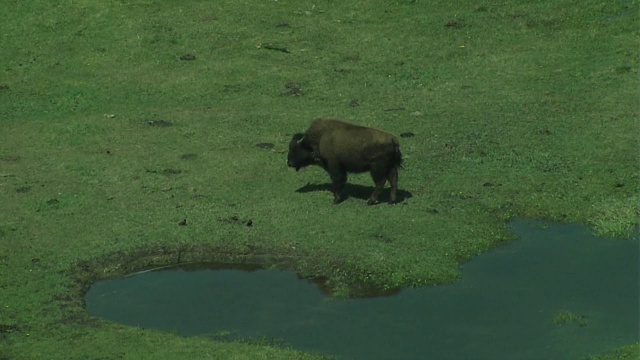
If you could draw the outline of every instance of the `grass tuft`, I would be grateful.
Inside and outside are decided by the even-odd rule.
[[[640,219],[640,196],[636,195],[621,199],[609,199],[593,205],[593,214],[590,221],[595,231],[599,236],[616,237],[627,237],[631,236],[632,232],[637,229]]]

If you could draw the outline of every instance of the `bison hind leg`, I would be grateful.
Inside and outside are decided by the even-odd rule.
[[[388,179],[388,172],[381,169],[372,168],[371,173],[372,178],[375,184],[374,190],[367,202],[367,204],[372,205],[378,203],[378,198],[384,187],[384,186]]]
[[[376,169],[375,168],[371,170],[371,175],[373,179],[375,184],[375,188],[371,196],[368,201],[368,204],[371,205],[378,203],[378,197],[382,191],[386,182],[389,181],[391,187],[390,192],[389,203],[392,204],[397,201],[398,171],[398,167],[393,165],[390,169],[386,168],[382,170]]]
[[[393,167],[389,173],[388,178],[391,188],[389,202],[391,204],[396,202],[397,198],[398,175],[398,167],[396,166],[397,167]]]
[[[368,200],[367,203],[369,205],[373,205],[378,203],[378,197],[381,192],[382,191],[387,180],[385,176],[384,178],[378,179],[374,179],[375,184],[375,188],[372,194]]]

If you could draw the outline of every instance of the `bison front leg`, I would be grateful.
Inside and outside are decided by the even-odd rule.
[[[330,175],[332,182],[332,190],[334,195],[334,199],[333,204],[337,204],[344,200],[343,199],[342,194],[344,186],[347,180],[347,173],[341,170],[334,169],[330,171]]]

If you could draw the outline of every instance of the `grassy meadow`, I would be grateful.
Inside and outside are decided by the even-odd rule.
[[[458,280],[460,264],[514,238],[504,224],[516,217],[583,223],[604,236],[629,236],[640,216],[640,190],[638,100],[639,1],[512,1],[479,3],[474,1],[172,1],[4,0],[0,17],[0,343],[0,359],[148,359],[171,358],[244,359],[321,359],[289,348],[248,342],[219,342],[207,337],[183,338],[172,334],[120,325],[90,317],[83,308],[83,295],[94,280],[160,266],[186,262],[252,263],[293,270],[306,277],[322,278],[338,297]],[[295,172],[285,165],[290,135],[304,130],[315,117],[334,117],[408,136],[400,139],[406,166],[399,175],[400,204],[365,205],[374,185],[368,174],[350,175],[346,202],[333,206],[328,175],[318,167]],[[602,358],[634,358],[640,346],[631,344]]]

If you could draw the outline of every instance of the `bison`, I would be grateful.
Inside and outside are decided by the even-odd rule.
[[[402,155],[399,148],[399,141],[397,137],[387,132],[372,128],[355,125],[343,121],[331,119],[315,119],[304,134],[300,133],[294,134],[289,145],[288,160],[288,166],[297,170],[310,165],[319,165],[327,171],[332,181],[332,189],[334,196],[334,205],[343,201],[342,191],[347,179],[347,173],[360,173],[369,171],[375,183],[375,188],[367,203],[371,205],[378,202],[378,197],[388,179],[391,187],[389,203],[395,203],[397,194],[398,170],[402,165]]]

